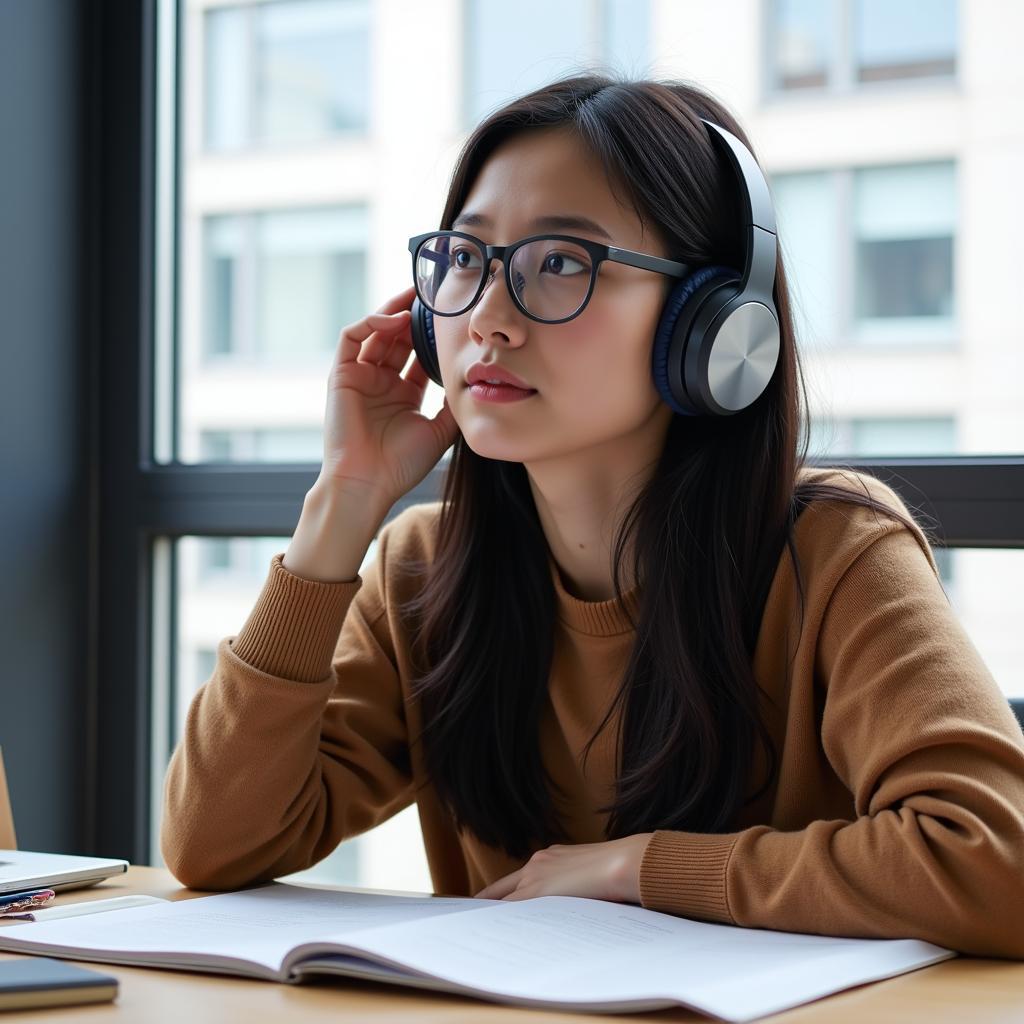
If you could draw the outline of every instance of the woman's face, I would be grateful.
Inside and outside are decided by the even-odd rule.
[[[543,324],[530,319],[516,307],[505,283],[500,263],[493,261],[494,274],[474,307],[458,317],[434,317],[437,351],[448,404],[469,447],[482,457],[529,463],[582,451],[635,434],[663,435],[673,413],[656,391],[651,372],[651,353],[655,326],[675,278],[608,261],[601,262],[591,298],[580,316],[560,324]],[[486,218],[482,223],[452,225],[490,244],[504,244],[549,230],[658,256],[668,256],[649,228],[646,233],[636,213],[613,195],[599,160],[590,156],[573,134],[563,129],[529,130],[503,142],[484,163],[458,215],[471,213]],[[470,392],[465,375],[474,362],[493,363],[512,372],[537,392],[524,400],[500,403],[480,400]],[[534,219],[555,215],[585,217],[601,226],[610,237],[582,227],[538,228]]]

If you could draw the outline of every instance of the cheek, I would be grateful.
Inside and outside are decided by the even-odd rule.
[[[651,370],[653,331],[637,323],[636,319],[622,314],[620,310],[616,310],[616,315],[607,315],[600,319],[591,332],[579,341],[577,362],[580,369],[575,382],[595,396],[621,407],[647,405],[656,392]]]
[[[459,346],[465,343],[466,328],[462,318],[440,318],[434,317],[434,331],[436,354],[442,377],[448,386],[446,390],[452,395],[459,390],[462,383],[460,369],[464,372],[464,368],[458,358]]]

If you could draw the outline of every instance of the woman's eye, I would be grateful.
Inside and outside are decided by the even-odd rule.
[[[544,257],[542,271],[557,276],[570,276],[584,272],[589,273],[589,267],[568,254],[553,252]]]
[[[463,248],[453,249],[451,255],[451,262],[457,269],[467,269],[472,266],[473,254],[470,250]]]

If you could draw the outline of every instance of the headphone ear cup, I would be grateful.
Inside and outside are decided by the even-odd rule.
[[[706,415],[706,410],[689,397],[685,371],[689,329],[702,303],[700,299],[720,284],[741,279],[734,269],[718,265],[709,265],[701,268],[677,282],[666,301],[656,330],[652,352],[652,374],[655,385],[662,398],[676,414],[693,416]],[[682,341],[675,346],[679,355],[670,360],[673,347],[673,339],[678,337]]]
[[[411,328],[413,345],[416,357],[423,366],[429,378],[437,384],[443,386],[437,354],[432,312],[423,305],[417,295],[411,307]]]

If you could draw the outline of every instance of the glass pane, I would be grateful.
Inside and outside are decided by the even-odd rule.
[[[381,23],[383,6],[272,1],[184,4],[181,128],[177,272],[176,351],[156,363],[178,365],[178,381],[161,380],[161,462],[262,458],[258,430],[295,438],[291,453],[320,452],[308,437],[322,426],[327,371],[339,330],[411,283],[407,238],[435,226],[469,114],[474,118],[509,96],[598,58],[628,66],[634,52],[657,52],[659,74],[687,78],[686,54],[652,32],[651,25],[680,25],[680,5],[608,0],[526,1],[526,7],[472,0],[457,4],[407,5],[402,32],[384,31],[364,48],[382,63],[365,78],[378,89],[367,101],[380,115],[379,134],[335,137],[329,147],[282,141],[270,148],[251,143],[274,103],[237,84],[271,81],[257,68],[308,65],[319,75],[318,51],[299,61],[316,17],[325,35]],[[801,170],[770,174],[814,415],[818,419],[953,419],[959,455],[1024,451],[1024,417],[1019,380],[1020,340],[1013,309],[1013,238],[993,204],[1016,172],[1013,147],[967,132],[949,152],[948,124],[929,89],[899,90],[916,135],[873,135],[865,152],[871,167],[854,165],[859,143],[838,134],[849,126],[849,97],[817,95],[786,113],[787,131],[771,131],[770,166]],[[843,52],[854,56],[857,25],[863,23],[864,52],[888,61],[912,45],[893,28],[890,54],[875,20],[903,17],[853,0],[772,0],[764,7],[774,62],[794,89],[801,77],[831,86]],[[728,102],[749,92],[749,67],[733,60],[737,43],[711,31],[721,15],[695,6],[684,21],[698,39],[710,40],[702,66],[716,68],[717,92]],[[204,147],[204,111],[216,111],[226,137],[251,140],[237,153]],[[997,49],[991,52],[991,88],[1013,106],[1012,60]],[[739,42],[756,43],[760,19],[739,19]],[[425,46],[432,55],[428,92],[414,54]],[[429,416],[441,406],[442,390],[431,382],[423,406]],[[1000,35],[991,18],[972,44]],[[938,0],[935,22],[948,21],[946,0]],[[851,39],[840,38],[846,12]],[[769,130],[757,116],[749,131]],[[934,31],[919,18],[921,38]],[[171,423],[172,393],[180,404]]]
[[[371,0],[277,0],[181,4],[180,142],[165,158],[168,174],[181,169],[175,189],[164,192],[176,201],[177,235],[164,244],[176,248],[177,281],[166,288],[178,305],[162,322],[175,350],[160,353],[155,457],[159,462],[240,461],[319,462],[328,371],[343,327],[372,311],[410,282],[406,238],[437,219],[452,158],[450,127],[460,108],[459,10],[410,5],[402,33],[386,33],[388,75],[373,72],[377,8]],[[426,117],[417,98],[423,70],[414,57],[429,44],[445,102]],[[432,417],[442,406],[443,390],[431,381],[421,411]],[[380,138],[369,135],[371,103],[389,119]],[[369,84],[387,79],[382,92],[372,97]],[[445,130],[422,130],[424,123],[437,119]],[[174,366],[176,381],[169,380],[164,367]],[[402,38],[415,43],[411,52],[403,50]],[[596,39],[597,21],[586,30]]]
[[[212,214],[202,219],[203,275],[184,274],[179,371],[184,402],[179,421],[179,456],[180,462],[275,459],[261,445],[224,442],[223,436],[253,433],[274,437],[302,437],[275,461],[320,461],[322,420],[328,372],[341,329],[370,310],[368,267],[369,211],[360,205]],[[282,423],[266,433],[253,416]],[[189,313],[199,301],[199,321]]]
[[[922,455],[942,455],[956,450],[956,423],[952,417],[942,418],[924,418],[852,419],[851,424],[852,451],[862,456],[898,456],[909,451]]]
[[[592,22],[594,6],[589,0],[562,0],[554,5],[547,0],[521,0],[513,4],[479,0],[465,0],[465,39],[463,49],[465,65],[465,116],[472,124],[514,95],[527,92],[595,56],[595,26]]]
[[[255,287],[258,359],[285,363],[326,353],[333,354],[341,326],[364,315],[367,308],[366,248],[368,231],[367,210],[362,206],[344,209],[263,213],[257,218]]]
[[[514,95],[524,93],[570,71],[582,71],[593,65],[640,77],[648,74],[651,54],[650,31],[651,11],[650,0],[561,0],[556,5],[542,0],[523,0],[515,4],[496,3],[491,0],[466,0],[464,8],[464,92],[463,117],[469,126]]]
[[[856,0],[855,39],[858,79],[864,81],[951,75],[955,70],[957,39],[957,0],[929,0],[923,7],[920,0]]]
[[[233,333],[239,318],[237,306],[240,293],[241,258],[244,245],[242,219],[234,216],[212,216],[207,218],[204,227],[204,260],[206,287],[203,348],[206,354],[215,355],[230,353],[238,344]]]
[[[262,461],[275,463],[284,462],[320,462],[322,455],[323,440],[321,429],[284,427],[275,429],[202,430],[199,436],[201,457],[204,462],[243,462]]]
[[[953,560],[952,583],[944,586],[956,613],[974,644],[1005,695],[1009,698],[1024,699],[1024,632],[1018,627],[1024,616],[1024,608],[1019,581],[1024,570],[1024,549],[954,549],[950,552]]]
[[[196,691],[212,676],[218,644],[224,636],[236,635],[252,609],[266,579],[272,556],[287,549],[289,537],[209,537],[187,536],[177,540],[178,571],[176,659],[177,675],[172,684],[172,724],[174,746],[179,741],[188,707]],[[335,884],[432,892],[415,804],[372,831],[340,844],[327,858],[306,871],[287,877]],[[374,539],[359,570],[364,572],[377,553]]]
[[[855,287],[854,328],[858,341],[952,341],[954,330],[953,273],[953,246],[956,227],[955,165],[946,162],[856,170],[854,178]]]
[[[790,90],[824,87],[828,84],[837,55],[837,19],[836,0],[776,0],[768,8],[774,20],[768,37],[773,41],[771,56],[775,88]]]
[[[604,0],[604,41],[603,58],[608,66],[638,77],[647,74],[650,55],[650,0]]]
[[[369,0],[279,0],[273,2],[208,10],[205,15],[206,69],[207,84],[204,95],[206,119],[206,146],[215,149],[228,149],[254,145],[307,143],[341,135],[367,132],[369,120]]]
[[[249,37],[250,15],[246,7],[225,7],[209,11],[205,18],[205,51],[204,72],[206,80],[204,96],[205,145],[210,148],[237,148],[247,143],[252,135],[252,92],[251,87],[253,54]]]
[[[968,317],[956,295],[955,243],[964,226],[957,164],[944,161],[771,175],[770,180],[807,391],[812,450],[835,456],[993,454],[1024,451],[1024,418],[1018,373],[1019,341],[1009,325],[1013,317],[999,300],[975,303]]]
[[[840,247],[839,205],[836,178],[832,173],[815,172],[772,176],[770,183],[776,210],[777,227],[795,312],[798,343],[807,346],[834,344],[838,339],[839,310],[838,305],[840,269],[839,263]]]

